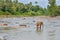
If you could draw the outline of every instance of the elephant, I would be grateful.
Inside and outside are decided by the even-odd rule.
[[[37,21],[36,24],[37,31],[42,31],[43,29],[42,30],[43,26],[43,22],[41,21]]]

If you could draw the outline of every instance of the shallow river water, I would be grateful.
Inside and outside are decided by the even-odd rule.
[[[0,24],[5,23],[7,23],[9,27],[12,27],[17,25],[24,24],[28,26],[25,28],[19,28],[7,30],[0,30],[0,37],[5,37],[6,40],[60,40],[60,20],[58,19],[53,20],[49,20],[45,18],[33,17],[22,17],[24,18],[21,17],[19,18],[4,18],[0,19]],[[44,24],[43,31],[41,32],[37,32],[36,29],[36,21],[42,21]],[[0,27],[1,27],[1,26],[0,25]]]

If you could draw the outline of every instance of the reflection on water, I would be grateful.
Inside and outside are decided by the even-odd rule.
[[[1,30],[0,31],[0,35],[1,37],[5,37],[6,35],[6,39],[9,40],[60,40],[60,37],[59,39],[60,35],[59,36],[60,31],[59,33],[60,27],[57,26],[60,26],[60,20],[55,20],[49,21],[48,19],[35,17],[34,18],[32,17],[27,17],[29,18],[23,17],[25,18],[20,17],[22,18],[4,18],[0,20],[0,24],[7,23],[9,27],[7,28],[9,29],[5,28],[6,29],[8,30]],[[36,29],[36,21],[38,21],[36,20],[43,21],[44,24],[43,31],[38,32]],[[10,28],[14,26],[21,25],[19,24],[23,24],[28,26],[25,28],[16,28],[14,29],[15,28]],[[1,27],[0,25],[0,29],[3,28],[5,27]],[[40,30],[40,29],[39,28],[39,30]]]

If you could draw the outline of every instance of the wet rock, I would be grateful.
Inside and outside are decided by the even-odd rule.
[[[27,27],[27,25],[22,24],[18,26],[24,27]]]
[[[35,22],[35,21],[36,20],[32,21]]]
[[[23,18],[24,21],[26,18]]]
[[[19,24],[19,22],[16,22],[16,24]]]
[[[8,24],[0,24],[0,26],[8,26]]]
[[[2,25],[7,26],[9,24],[4,24]]]

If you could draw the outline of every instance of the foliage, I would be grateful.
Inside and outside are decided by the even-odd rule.
[[[49,2],[47,6],[47,8],[43,8],[38,5],[37,6],[38,2],[36,0],[35,3],[37,5],[33,6],[32,3],[33,2],[27,3],[29,4],[24,4],[20,2],[17,1],[19,0],[12,0],[14,1],[10,0],[0,0],[0,15],[18,15],[22,16],[20,15],[25,16],[39,16],[43,15],[50,16],[56,16],[60,15],[60,6],[57,6],[56,4],[56,0],[48,0]]]
[[[49,2],[48,9],[47,10],[49,11],[47,11],[50,16],[57,16],[57,12],[55,11],[58,11],[56,3],[56,0],[48,0]]]

